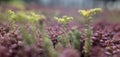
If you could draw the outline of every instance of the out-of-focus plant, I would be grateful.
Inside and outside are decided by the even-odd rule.
[[[68,32],[68,37],[70,42],[71,42],[73,48],[78,50],[79,51],[80,51],[81,41],[80,43],[81,37],[81,32],[79,31],[74,27]]]
[[[84,51],[85,54],[84,57],[89,57],[92,43],[92,32],[93,34],[92,29],[90,26],[90,24],[91,24],[93,20],[92,17],[97,13],[102,11],[102,9],[100,8],[94,8],[96,9],[85,10],[81,10],[77,11],[85,18],[85,29],[86,27],[85,31],[85,35],[86,39],[85,37]]]
[[[70,45],[68,37],[66,31],[66,27],[67,23],[71,21],[72,19],[73,21],[73,17],[64,16],[60,18],[56,17],[53,18],[59,23],[62,24],[63,31],[64,33],[64,37],[66,38],[63,38],[63,42],[64,42],[63,46],[65,47],[69,47]]]
[[[32,34],[31,35],[28,31],[24,30],[26,29],[23,23],[22,27],[21,25],[20,27],[22,32],[22,34],[24,38],[23,41],[24,39],[25,44],[31,44],[36,42],[36,39],[34,33],[35,35],[35,29],[32,28],[36,28],[34,24],[40,19],[42,19],[46,17],[42,15],[38,15],[33,12],[27,12],[21,11],[15,12],[11,10],[8,10],[7,15],[8,13],[8,18],[11,22],[11,26],[14,27],[14,24],[17,22],[24,23],[22,22],[26,23],[26,22],[30,23],[32,27],[31,30]],[[12,29],[12,28],[11,27],[11,29]]]
[[[55,50],[54,49],[52,42],[46,33],[44,21],[46,17],[43,15],[38,15],[33,12],[29,12],[19,11],[15,13],[14,11],[10,10],[8,12],[8,17],[9,17],[11,22],[14,24],[16,22],[27,22],[31,24],[31,26],[35,27],[36,29],[35,24],[35,23],[39,23],[39,28],[41,32],[41,36],[43,40],[43,47],[45,50],[47,54],[46,53],[47,57],[56,57],[57,55]],[[37,41],[37,40],[34,35],[35,29],[32,30],[33,34],[29,34],[25,29],[26,28],[22,27],[22,32],[24,39],[25,44],[27,41],[27,44],[31,44]]]
[[[58,36],[57,38],[58,42],[56,46],[55,44],[55,49],[60,53],[61,53],[63,48],[64,48],[64,39],[63,41],[62,36]]]
[[[67,33],[66,30],[67,27],[66,26],[69,22],[73,20],[73,17],[71,17],[63,16],[62,18],[54,17],[54,18],[58,23],[62,24],[63,31],[65,35],[63,36],[58,36],[57,41],[58,39],[58,44],[56,45],[57,47],[55,48],[59,48],[59,49],[63,47],[72,48],[73,48],[79,51],[80,52],[81,41],[80,40],[81,36],[81,32],[76,29],[78,28],[74,27]]]
[[[41,32],[41,36],[43,40],[43,47],[45,50],[47,54],[47,57],[57,57],[57,53],[54,48],[53,44],[51,40],[48,36],[45,28],[45,21],[44,23],[45,18],[43,18],[39,20],[39,28]],[[43,16],[42,15],[42,17],[43,17]]]

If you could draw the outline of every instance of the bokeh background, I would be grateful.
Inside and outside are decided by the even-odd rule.
[[[117,21],[118,21],[120,17],[120,0],[0,0],[0,9],[2,12],[8,10],[8,9],[15,10],[30,10],[34,11],[38,13],[41,13],[45,15],[51,19],[53,19],[54,16],[61,16],[66,15],[74,17],[76,19],[81,19],[83,18],[79,15],[78,10],[83,9],[99,8],[102,8],[103,9],[102,13],[99,14],[99,16],[96,16],[98,17],[94,19],[108,19],[114,21],[112,20]]]
[[[15,4],[20,3],[24,4],[22,3],[29,4],[36,4],[41,6],[54,7],[61,7],[74,8],[93,8],[98,7],[112,9],[120,9],[120,5],[119,7],[120,3],[120,0],[0,0],[0,4],[17,3]]]

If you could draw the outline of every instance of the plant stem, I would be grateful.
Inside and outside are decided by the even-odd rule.
[[[70,43],[68,37],[67,36],[66,29],[66,25],[65,24],[61,27],[63,28],[64,36],[65,37],[64,40],[64,44],[62,44],[66,47],[70,47]]]
[[[46,31],[44,27],[45,27],[45,25],[43,21],[43,20],[39,22],[39,26],[40,24],[39,28],[41,32],[41,36],[43,40],[43,47],[45,50],[47,54],[46,53],[47,57],[57,57],[57,54],[54,49],[53,44],[51,40],[50,38],[49,40],[47,33],[46,35]]]
[[[89,19],[86,19],[86,24],[85,25],[86,29],[85,34],[86,38],[85,39],[84,50],[85,54],[84,57],[89,57],[90,56],[90,52],[92,43],[92,37],[91,39],[92,35],[92,29],[90,27],[90,23],[91,23]]]

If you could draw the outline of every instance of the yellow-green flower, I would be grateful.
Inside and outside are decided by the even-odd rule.
[[[31,23],[35,23],[37,21],[46,19],[45,18],[45,16],[44,15],[40,15],[36,14],[33,12],[28,12],[26,16],[26,19]]]
[[[87,17],[91,17],[97,13],[97,12],[101,12],[103,10],[100,8],[94,8],[96,9],[84,10],[80,10],[78,11],[82,16]]]
[[[74,18],[72,17],[64,16],[60,18],[56,17],[53,18],[59,23],[61,23],[65,24],[69,22]]]
[[[15,22],[20,21],[18,22],[23,21],[27,21],[31,23],[35,23],[36,21],[45,19],[45,16],[44,15],[40,15],[36,14],[33,12],[29,11],[25,12],[23,11],[19,11],[15,13],[14,11],[10,10],[8,10],[8,15],[9,13],[8,18],[9,16],[10,20]]]
[[[86,10],[79,10],[78,12],[82,15],[86,17],[88,17],[90,15],[90,11]]]

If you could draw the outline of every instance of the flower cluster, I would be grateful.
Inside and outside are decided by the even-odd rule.
[[[98,12],[101,12],[103,10],[100,8],[94,8],[96,9],[85,10],[81,10],[77,11],[83,16],[86,17],[90,17],[94,15]]]
[[[60,18],[56,17],[53,18],[56,20],[57,20],[57,22],[65,24],[69,22],[74,18],[72,17],[64,16]]]
[[[15,13],[14,11],[10,10],[8,10],[8,16],[10,19],[10,20],[14,22],[19,21],[27,21],[31,23],[35,23],[36,21],[45,19],[45,16],[43,15],[38,15],[33,12],[29,12],[28,10],[28,12],[20,11]]]
[[[30,21],[32,23],[37,21],[40,20],[44,20],[45,18],[45,16],[43,15],[38,15],[33,12],[29,12],[29,14],[30,15],[26,16],[29,22]]]

